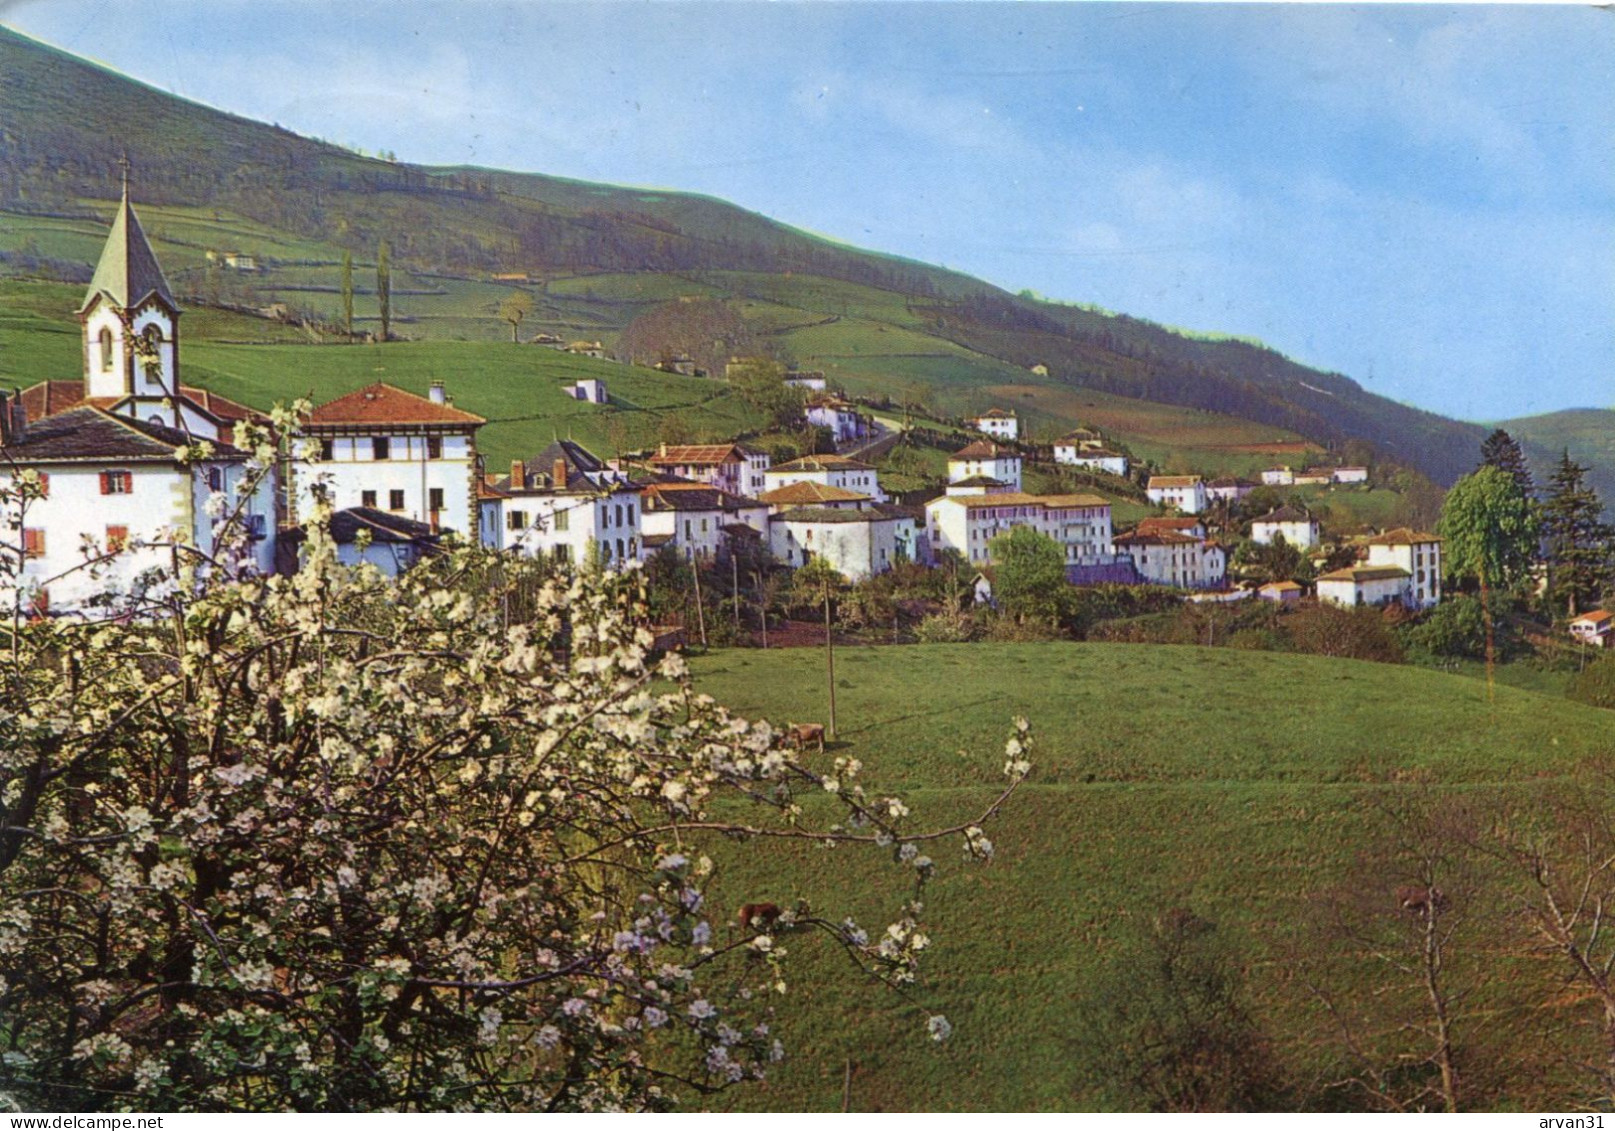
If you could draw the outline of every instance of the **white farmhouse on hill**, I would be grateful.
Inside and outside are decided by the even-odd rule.
[[[1254,542],[1263,545],[1271,544],[1281,538],[1289,545],[1300,548],[1309,548],[1317,545],[1320,539],[1320,527],[1317,521],[1306,511],[1294,506],[1282,506],[1252,521],[1251,537]]]
[[[1022,457],[1015,451],[991,441],[976,440],[949,456],[947,467],[949,484],[955,484],[973,478],[982,477],[1007,485],[1011,491],[1020,491],[1022,486]]]
[[[320,462],[291,462],[289,491],[295,516],[306,514],[315,486],[323,483],[336,510],[363,506],[424,523],[435,531],[475,538],[478,526],[476,433],[485,419],[452,406],[441,382],[433,382],[427,398],[384,383],[376,383],[315,407],[305,424],[305,434],[321,443]]]
[[[1019,438],[1019,422],[1014,412],[994,408],[974,418],[969,418],[966,422],[975,429],[998,439],[1015,440]]]
[[[1151,502],[1164,507],[1171,507],[1185,514],[1197,514],[1205,510],[1207,505],[1205,481],[1198,475],[1184,476],[1151,476],[1145,492]]]

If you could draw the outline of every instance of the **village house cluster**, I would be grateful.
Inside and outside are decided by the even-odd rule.
[[[316,491],[333,505],[331,534],[345,563],[366,562],[396,576],[453,534],[502,551],[615,568],[671,548],[690,561],[711,562],[746,546],[792,568],[820,559],[852,581],[953,551],[977,569],[990,567],[992,539],[1017,527],[1031,527],[1060,545],[1071,583],[1147,583],[1228,595],[1229,548],[1210,534],[1202,514],[1219,501],[1238,503],[1258,485],[1240,479],[1152,476],[1146,496],[1166,511],[1118,534],[1108,500],[1095,494],[1027,492],[1016,414],[994,408],[969,422],[983,435],[949,456],[944,493],[918,506],[900,506],[881,489],[875,467],[851,455],[816,453],[773,466],[768,452],[741,442],[662,446],[637,458],[603,459],[568,439],[497,469],[487,467],[476,440],[485,419],[457,405],[441,380],[423,396],[385,383],[373,383],[315,406],[301,425],[318,458],[284,455],[247,498],[235,498],[253,456],[235,442],[242,422],[267,423],[256,411],[181,380],[180,309],[125,193],[81,308],[83,371],[78,380],[47,380],[0,398],[0,476],[34,470],[42,489],[21,520],[22,588],[39,611],[76,610],[133,591],[171,566],[176,539],[212,556],[230,503],[247,547],[232,549],[240,566],[263,573],[292,572]],[[1318,578],[1318,599],[1351,606],[1396,601],[1421,609],[1440,600],[1440,539],[1400,529],[1368,541],[1366,562]],[[806,393],[805,419],[853,447],[872,432],[869,417],[828,390],[822,373],[792,371],[785,379]],[[1054,463],[1125,477],[1130,462],[1093,429],[1076,429],[1053,444]],[[1320,544],[1320,525],[1302,509],[1286,506],[1256,519],[1250,533],[1257,545],[1281,540],[1306,551]],[[1365,468],[1265,471],[1269,482],[1361,482]],[[604,383],[585,378],[566,389],[579,400],[606,401]],[[1262,599],[1295,601],[1302,586],[1286,581],[1255,592]],[[556,348],[603,355],[598,342],[555,343]],[[1588,623],[1587,638],[1601,640],[1608,627]],[[84,561],[105,556],[105,568],[82,569]],[[203,441],[205,458],[183,457]]]

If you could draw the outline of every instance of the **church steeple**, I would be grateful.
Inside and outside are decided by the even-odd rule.
[[[127,157],[122,160],[122,192],[120,204],[81,310],[87,309],[98,295],[104,295],[120,308],[129,311],[154,294],[173,310],[177,308],[173,295],[130,202]]]
[[[82,326],[86,396],[162,398],[177,390],[177,303],[130,201],[128,160],[122,159],[122,191],[118,208],[79,314]]]

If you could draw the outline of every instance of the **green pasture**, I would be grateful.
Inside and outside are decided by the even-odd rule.
[[[1170,906],[1187,906],[1216,923],[1246,958],[1251,1003],[1282,1065],[1303,1077],[1329,1064],[1327,1022],[1282,959],[1305,926],[1308,895],[1338,883],[1381,829],[1380,802],[1415,791],[1522,795],[1615,745],[1615,714],[1500,685],[1489,703],[1483,682],[1405,666],[1185,647],[1057,643],[840,649],[836,654],[838,735],[825,757],[857,756],[872,794],[897,793],[913,806],[918,826],[939,826],[976,814],[1001,787],[1002,749],[1013,715],[1031,718],[1037,743],[1034,775],[987,831],[999,849],[990,865],[966,863],[953,842],[931,845],[940,876],[928,890],[926,918],[936,945],[914,1005],[859,980],[834,949],[804,936],[780,935],[800,963],[775,1021],[793,1055],[764,1089],[733,1093],[719,1103],[760,1110],[837,1110],[848,1060],[853,1063],[853,1110],[1004,1110],[1084,1107],[1095,1101],[1077,1088],[1071,1050],[1073,1016],[1126,927]],[[881,929],[904,897],[904,870],[881,851],[716,847],[723,904],[808,899],[817,912]],[[826,719],[824,653],[808,649],[716,651],[693,661],[698,687],[744,714],[782,722]],[[1536,1047],[1509,1050],[1521,1106],[1552,1106],[1562,1069]],[[937,1047],[922,1034],[925,1011],[944,1012],[957,1026],[952,1042]],[[1512,1016],[1525,1008],[1500,987],[1487,1009]],[[1494,1017],[1478,1040],[1508,1040]]]

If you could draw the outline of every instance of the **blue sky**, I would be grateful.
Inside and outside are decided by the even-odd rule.
[[[467,163],[709,193],[827,236],[960,269],[1010,289],[1094,304],[1174,325],[1254,336],[1308,363],[1343,372],[1384,395],[1460,417],[1486,420],[1615,400],[1615,11],[1573,6],[1499,6],[911,3],[578,3],[169,0],[162,5],[71,0],[0,0],[0,21],[189,98],[317,136],[426,163]]]

